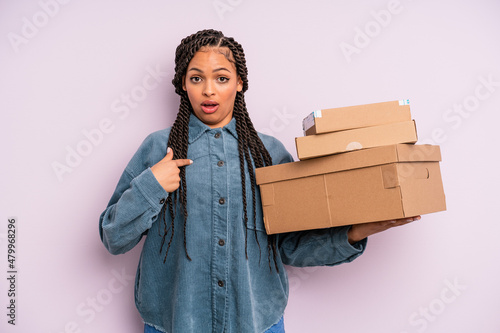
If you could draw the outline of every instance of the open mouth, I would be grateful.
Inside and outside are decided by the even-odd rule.
[[[213,101],[204,101],[201,105],[203,112],[208,114],[216,112],[219,106],[219,105],[217,102]]]

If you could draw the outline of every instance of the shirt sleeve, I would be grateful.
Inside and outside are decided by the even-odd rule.
[[[330,228],[296,232],[286,233],[278,235],[278,244],[281,257],[284,264],[300,267],[319,266],[332,266],[353,261],[364,252],[367,242],[366,238],[352,245],[348,242],[347,233],[351,226],[344,226]]]
[[[134,156],[123,173],[111,198],[106,208],[100,217],[99,228],[101,240],[108,251],[113,254],[119,254],[124,253],[130,250],[138,243],[145,232],[150,229],[152,224],[158,217],[164,202],[167,198],[168,194],[158,182],[147,164],[145,157],[150,150],[151,152],[151,146],[146,139]]]

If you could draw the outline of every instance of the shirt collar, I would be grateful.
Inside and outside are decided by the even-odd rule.
[[[212,129],[200,120],[191,112],[189,123],[189,143],[192,143],[198,139],[204,133],[216,129]],[[223,127],[223,130],[227,130],[233,137],[237,139],[236,123],[236,119],[233,117],[227,125]]]

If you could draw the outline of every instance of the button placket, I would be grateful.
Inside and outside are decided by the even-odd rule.
[[[211,280],[213,284],[214,308],[219,314],[226,312],[227,288],[227,270],[229,251],[229,247],[227,242],[228,232],[228,170],[226,165],[225,142],[225,137],[220,130],[215,130],[209,135],[211,172],[212,182],[212,191],[213,215],[211,218],[213,222],[212,247],[212,267]],[[224,314],[218,319],[220,320],[213,331],[217,331],[224,326]]]

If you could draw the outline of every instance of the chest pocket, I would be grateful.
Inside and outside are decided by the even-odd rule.
[[[255,230],[260,231],[266,233],[265,227],[262,219],[258,219],[255,221],[254,222],[253,218],[249,218],[248,222],[247,223],[247,229],[251,230]]]

